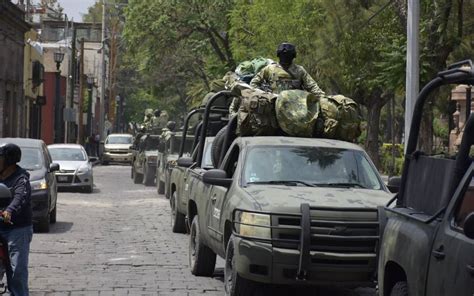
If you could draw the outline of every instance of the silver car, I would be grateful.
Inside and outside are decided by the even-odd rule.
[[[88,193],[92,193],[93,189],[93,171],[91,162],[85,150],[81,145],[75,144],[54,144],[47,147],[54,162],[60,164],[60,170],[56,172],[57,184],[59,188],[75,188],[83,190]]]

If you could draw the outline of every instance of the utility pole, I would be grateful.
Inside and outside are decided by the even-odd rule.
[[[70,73],[71,77],[69,98],[67,105],[67,107],[72,109],[74,106],[75,80],[76,82],[76,29],[74,25],[74,22],[72,22],[72,27],[71,52],[71,65],[70,69],[71,69]],[[70,142],[70,131],[71,123],[67,121],[66,126],[66,142]]]
[[[407,36],[407,55],[406,78],[406,92],[405,115],[405,133],[404,137],[405,141],[405,152],[407,146],[415,103],[419,92],[419,31],[420,9],[420,4],[419,0],[408,0]]]
[[[101,141],[104,140],[104,133],[105,105],[105,95],[106,87],[105,89],[106,79],[106,65],[105,58],[106,36],[106,0],[102,0],[102,41],[101,64],[101,87],[99,119],[99,133],[101,137]]]
[[[84,139],[83,126],[83,113],[84,91],[84,83],[83,79],[84,75],[84,38],[81,38],[80,45],[80,52],[81,58],[80,62],[79,87],[79,106],[78,110],[79,114],[79,119],[78,142],[79,144],[83,144]]]

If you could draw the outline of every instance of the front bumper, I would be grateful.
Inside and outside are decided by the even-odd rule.
[[[237,237],[235,240],[236,244],[234,256],[235,256],[235,267],[240,276],[257,282],[273,284],[296,285],[333,285],[350,287],[373,286],[374,282],[372,278],[374,270],[365,264],[357,266],[342,263],[346,260],[361,260],[362,263],[367,261],[367,256],[359,254],[342,254],[318,252],[311,252],[311,261],[312,263],[307,271],[307,276],[305,280],[297,280],[297,272],[299,263],[300,252],[297,250],[278,248],[273,247],[270,243],[259,242]],[[366,254],[375,262],[375,255],[371,254]]]
[[[131,153],[122,153],[104,152],[102,156],[102,160],[104,161],[117,162],[131,162],[132,160],[133,154]]]
[[[43,218],[46,217],[50,209],[48,208],[50,207],[49,200],[49,194],[47,189],[42,189],[44,190],[32,190],[31,197],[32,208],[33,218],[33,222],[37,222]]]
[[[93,186],[93,180],[92,175],[89,171],[88,173],[78,174],[66,174],[56,173],[56,177],[57,183],[58,188],[69,188],[86,187]]]

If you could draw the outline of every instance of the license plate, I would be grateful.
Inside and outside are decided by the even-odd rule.
[[[58,176],[58,181],[62,182],[66,182],[68,179],[68,177],[66,176]]]

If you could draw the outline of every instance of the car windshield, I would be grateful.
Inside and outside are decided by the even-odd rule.
[[[255,147],[249,151],[245,161],[244,180],[246,184],[274,184],[299,185],[329,187],[349,187],[373,189],[378,190],[382,188],[377,172],[367,159],[365,153],[355,150],[339,149],[323,147]]]
[[[132,137],[130,136],[109,136],[107,139],[106,144],[131,144],[132,142]]]
[[[42,168],[44,162],[43,155],[40,149],[38,148],[21,148],[22,153],[21,160],[19,163],[19,166],[27,170],[32,171],[38,170]]]
[[[49,151],[54,162],[55,161],[86,161],[86,156],[82,149],[78,148],[49,148]]]

